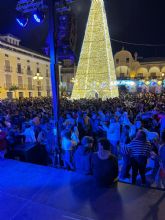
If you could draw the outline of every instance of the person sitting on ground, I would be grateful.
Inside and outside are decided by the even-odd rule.
[[[93,175],[96,181],[96,182],[99,186],[108,187],[112,185],[117,182],[118,178],[118,162],[116,157],[112,154],[111,153],[110,148],[110,144],[108,140],[106,139],[99,139],[98,142],[98,151],[92,155],[92,167]]]
[[[92,156],[93,142],[93,138],[89,137],[90,136],[86,136],[82,138],[81,144],[76,151],[74,155],[74,162],[75,168],[78,173],[81,173],[87,175],[91,174],[91,162]]]

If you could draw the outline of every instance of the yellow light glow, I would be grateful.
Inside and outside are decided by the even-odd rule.
[[[119,96],[118,90],[118,86],[113,83],[113,87],[111,83],[116,81],[115,67],[112,52],[108,27],[107,21],[104,4],[104,0],[93,0],[92,2],[87,24],[84,40],[80,56],[79,62],[75,79],[77,81],[74,85],[72,95],[72,99],[89,98],[94,98],[98,97],[103,99],[117,97]]]
[[[162,81],[158,81],[158,85],[162,85]]]
[[[151,83],[148,81],[146,81],[145,84],[148,85]]]

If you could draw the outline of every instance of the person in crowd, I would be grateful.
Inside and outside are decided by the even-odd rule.
[[[70,163],[71,164],[66,166],[73,168],[72,162],[74,151],[77,147],[80,141],[86,135],[90,136],[94,139],[93,150],[95,151],[97,140],[101,137],[107,137],[111,145],[111,152],[116,155],[118,155],[119,162],[121,162],[121,156],[117,153],[122,153],[124,163],[121,173],[122,174],[123,170],[129,170],[128,161],[135,157],[135,152],[129,149],[127,155],[127,145],[135,137],[139,129],[143,129],[147,135],[147,140],[151,142],[151,150],[158,156],[156,161],[151,154],[150,158],[154,160],[154,164],[150,168],[155,179],[155,173],[158,173],[160,165],[159,162],[159,147],[158,143],[165,127],[164,123],[165,113],[165,94],[139,93],[130,94],[126,93],[120,93],[120,97],[116,98],[104,100],[99,99],[89,99],[71,100],[68,98],[61,98],[60,102],[59,123],[59,132],[61,135],[60,143],[58,147],[55,140],[56,132],[53,125],[52,105],[52,101],[51,97],[29,98],[24,98],[20,100],[1,100],[0,107],[0,128],[6,135],[4,139],[6,141],[7,149],[12,148],[18,144],[24,144],[24,136],[27,143],[37,143],[35,142],[45,143],[47,151],[51,156],[55,151],[60,152],[63,148],[65,162],[64,164]],[[146,157],[142,159],[140,154],[138,160],[142,160],[141,164],[145,165]],[[124,172],[124,177],[128,177],[132,172]],[[68,132],[72,134],[66,138],[64,134]],[[39,133],[44,130],[46,134]],[[124,169],[125,165],[128,169]],[[138,155],[138,148],[136,148],[137,152]]]
[[[158,177],[158,187],[162,188],[161,187],[163,186],[165,190],[165,129],[163,132],[162,130],[161,137],[161,144],[159,150],[159,157],[160,167]]]
[[[136,137],[127,145],[128,153],[130,154],[132,170],[132,184],[136,184],[136,181],[138,173],[140,173],[142,184],[145,185],[146,183],[146,179],[145,174],[146,170],[147,160],[149,158],[151,150],[151,144],[147,141],[145,132],[143,130],[139,130],[137,133]]]
[[[79,132],[77,126],[73,125],[72,125],[70,129],[71,133],[71,137],[72,141],[73,141],[76,143],[76,147],[78,145],[80,141],[79,138]]]
[[[88,136],[84,136],[81,142],[81,143],[80,147],[79,145],[74,155],[74,164],[76,171],[76,172],[81,173],[87,175],[91,174],[92,172],[91,162],[93,149],[93,138]]]
[[[66,131],[63,135],[62,139],[61,143],[62,141],[61,145],[63,153],[63,156],[64,168],[70,170],[74,170],[73,161],[73,154],[74,148],[76,145],[76,143],[75,142],[71,140],[71,133],[70,131]]]
[[[126,145],[131,142],[129,141],[131,140],[129,134],[130,127],[128,125],[124,125],[122,128],[121,136],[120,145],[120,152],[122,156],[122,166],[120,174],[120,178],[125,179],[125,178],[129,178],[130,176],[130,172],[129,174],[131,167],[130,154],[129,156],[128,152],[125,152],[124,149],[125,145]]]
[[[1,129],[3,128],[2,127],[0,124],[0,159],[4,159],[7,149],[7,144],[6,135],[7,135],[5,131]]]
[[[112,117],[110,120],[110,124],[108,128],[104,123],[102,123],[102,127],[105,132],[106,130],[107,135],[107,139],[108,139],[111,145],[111,150],[114,155],[118,156],[118,146],[120,139],[120,124],[121,123],[117,122],[116,118]]]
[[[117,182],[118,178],[118,161],[116,157],[111,153],[110,148],[110,144],[108,140],[106,139],[99,139],[98,142],[98,151],[92,155],[92,171],[96,182],[99,186],[108,187],[112,186],[113,184]]]
[[[33,126],[30,122],[26,124],[26,126],[25,131],[21,134],[25,136],[25,143],[36,143],[36,139],[35,134],[33,127]]]

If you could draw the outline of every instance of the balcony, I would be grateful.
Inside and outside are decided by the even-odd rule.
[[[12,67],[10,66],[4,66],[4,71],[10,73],[8,72],[12,72]]]

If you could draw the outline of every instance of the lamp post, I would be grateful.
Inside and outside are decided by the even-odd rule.
[[[40,90],[41,86],[40,83],[43,79],[43,77],[39,75],[41,74],[39,73],[38,73],[32,78],[37,81],[37,87],[38,93],[38,97],[40,97]]]

